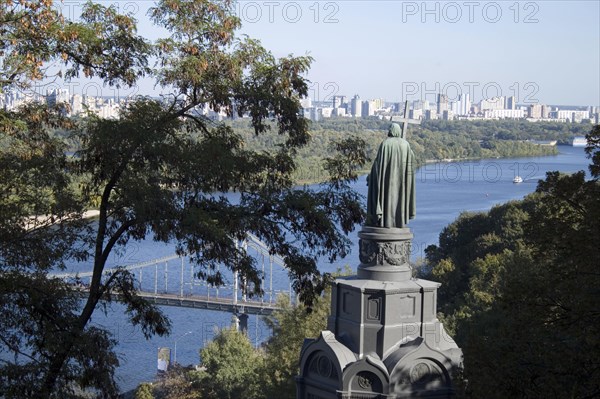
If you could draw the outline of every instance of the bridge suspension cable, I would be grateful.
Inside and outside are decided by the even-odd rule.
[[[247,233],[246,239],[239,244],[247,253],[249,249],[255,250],[262,273],[262,295],[258,297],[248,298],[247,282],[243,281],[241,289],[237,271],[224,275],[231,278],[231,283],[220,286],[214,286],[204,279],[198,279],[195,272],[195,265],[191,262],[185,262],[186,257],[176,254],[123,266],[105,269],[104,274],[109,275],[123,269],[131,272],[136,278],[139,289],[138,295],[162,305],[176,306],[227,311],[236,313],[241,312],[252,314],[268,314],[276,309],[277,294],[287,294],[292,301],[294,298],[285,267],[285,262],[280,256],[272,255],[268,247],[257,237],[251,233]],[[52,278],[71,279],[81,282],[92,277],[92,271],[51,274]],[[173,273],[173,262],[178,259],[177,265],[179,270]],[[160,284],[164,284],[164,290],[159,290]],[[268,276],[268,289],[265,285]],[[216,272],[221,272],[219,265]],[[84,284],[81,289],[87,289]],[[149,279],[149,274],[154,277]]]

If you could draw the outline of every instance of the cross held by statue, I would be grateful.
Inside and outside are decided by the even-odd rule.
[[[409,124],[419,124],[422,122],[418,119],[410,119],[409,116],[409,102],[405,101],[404,113],[403,117],[393,116],[391,117],[391,121],[397,123],[401,124],[402,130],[402,137],[407,138],[406,132]]]

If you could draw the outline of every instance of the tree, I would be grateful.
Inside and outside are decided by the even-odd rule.
[[[304,340],[308,337],[317,337],[326,327],[329,314],[330,290],[326,290],[326,294],[316,300],[311,312],[307,312],[305,307],[291,305],[288,297],[281,295],[277,300],[278,310],[264,319],[273,332],[271,338],[260,348],[254,349],[245,334],[229,329],[220,331],[212,342],[201,350],[201,371],[190,371],[179,368],[171,371],[162,382],[154,385],[153,394],[158,399],[191,397],[212,398],[230,398],[242,397],[247,398],[290,399],[295,398],[296,392],[295,378],[299,372],[299,357]],[[143,390],[147,384],[140,384],[138,391]]]
[[[233,328],[221,330],[210,343],[205,346],[200,352],[201,361],[204,369],[200,375],[198,385],[204,399],[231,399],[240,398],[255,399],[264,398],[264,386],[260,384],[261,378],[260,374],[263,370],[264,356],[254,348],[246,335]]]
[[[199,399],[203,398],[201,391],[203,381],[202,378],[205,374],[204,372],[178,366],[176,366],[160,377],[159,381],[153,384],[140,384],[138,390],[145,386],[149,389],[152,399]]]
[[[143,383],[138,386],[138,387],[135,392],[135,399],[154,399],[154,397],[153,392],[152,394],[153,389],[152,385],[148,383]]]
[[[489,295],[487,305],[473,312],[471,319],[464,319],[458,326],[465,345],[465,365],[474,397],[485,394],[489,397],[563,397],[584,398],[597,396],[600,392],[600,376],[596,354],[600,348],[599,334],[600,316],[597,310],[600,303],[597,287],[600,283],[599,260],[594,237],[600,228],[600,188],[597,181],[586,181],[582,172],[569,176],[550,173],[538,187],[538,201],[528,220],[524,222],[524,244],[517,247],[514,251],[506,250],[491,262],[489,256],[479,261],[496,274],[493,290],[480,287]],[[472,278],[471,295],[476,288]]]
[[[266,396],[270,399],[292,399],[296,397],[296,384],[295,377],[299,375],[299,360],[302,347],[306,338],[317,338],[323,330],[327,329],[327,320],[330,315],[331,295],[331,285],[325,289],[323,296],[318,297],[312,309],[308,312],[302,307],[294,306],[290,303],[289,298],[283,295],[277,298],[278,309],[264,319],[266,323],[272,330],[272,335],[264,347],[266,352],[265,361],[265,368],[262,374]],[[332,277],[348,276],[352,274],[352,268],[346,267],[343,271],[339,270]]]
[[[124,268],[106,276],[105,264],[112,251],[150,235],[157,241],[176,241],[177,251],[202,266],[199,273],[217,285],[223,281],[216,265],[223,263],[238,272],[260,293],[260,275],[252,258],[235,243],[251,231],[268,245],[272,253],[282,256],[302,300],[310,305],[329,279],[316,268],[317,259],[324,256],[332,260],[349,252],[350,241],[344,236],[364,219],[359,198],[347,185],[365,160],[360,141],[347,141],[328,164],[331,182],[314,191],[292,187],[296,151],[309,142],[308,122],[299,115],[299,99],[307,94],[307,84],[303,76],[311,63],[310,57],[285,57],[277,60],[255,40],[235,37],[241,21],[234,15],[232,0],[160,0],[150,12],[153,23],[169,31],[169,36],[151,43],[136,34],[136,20],[111,8],[88,2],[78,22],[64,20],[52,6],[52,2],[5,1],[0,16],[4,22],[0,48],[3,52],[2,89],[25,87],[48,74],[47,61],[64,62],[63,77],[97,76],[110,85],[133,85],[140,76],[152,76],[160,86],[171,89],[172,95],[162,99],[138,98],[122,110],[119,120],[107,120],[91,115],[78,126],[63,118],[60,104],[55,110],[30,105],[17,112],[2,112],[0,141],[9,145],[2,152],[2,184],[0,233],[1,249],[2,349],[16,355],[18,361],[5,363],[0,370],[0,394],[7,397],[77,397],[80,388],[93,388],[103,397],[113,397],[118,390],[112,375],[118,362],[112,350],[114,342],[107,332],[90,326],[89,322],[96,309],[119,294],[132,323],[139,325],[146,336],[169,333],[169,323],[158,308],[137,296],[134,278]],[[262,153],[246,149],[240,136],[230,128],[210,121],[196,110],[205,105],[228,114],[249,115],[256,135],[275,128],[284,140],[278,147]],[[49,278],[48,272],[62,267],[68,259],[90,259],[93,264],[93,275],[81,307],[77,285]],[[49,134],[54,123],[71,130],[83,145],[75,159],[68,159],[60,142]],[[98,204],[100,215],[94,224],[82,220],[82,211],[92,203]],[[237,191],[242,195],[239,203],[231,203],[218,192]]]
[[[321,331],[326,329],[328,317],[330,313],[330,290],[327,290],[324,297],[319,298],[311,313],[300,307],[295,307],[290,304],[289,299],[283,296],[278,298],[278,305],[281,309],[276,311],[265,320],[274,333],[265,346],[266,353],[264,374],[265,390],[268,398],[274,398],[287,399],[296,397],[296,385],[295,378],[299,373],[299,361],[301,349],[305,339],[309,337],[318,337]]]
[[[586,135],[587,145],[585,151],[588,156],[592,161],[592,163],[589,168],[592,175],[595,179],[600,179],[600,125],[595,125],[591,131]]]
[[[484,299],[496,292],[498,280],[496,267],[489,267],[506,249],[513,250],[522,242],[522,223],[529,217],[524,210],[530,207],[530,199],[523,202],[513,201],[493,207],[489,212],[463,213],[452,223],[444,228],[440,234],[438,246],[432,245],[426,248],[426,258],[431,268],[430,278],[443,283],[438,291],[438,298],[443,320],[453,336],[461,333],[456,327],[462,320],[467,319],[475,312],[490,305]]]
[[[600,370],[596,354],[600,351],[599,270],[600,260],[596,240],[600,227],[600,185],[593,169],[599,161],[591,154],[593,179],[587,181],[583,171],[571,175],[549,172],[544,180],[539,182],[536,192],[519,201],[493,208],[490,212],[473,216],[463,216],[444,230],[440,237],[440,247],[428,248],[427,255],[433,267],[433,277],[448,287],[444,292],[453,294],[443,298],[443,317],[453,322],[457,341],[465,352],[465,369],[472,397],[559,397],[588,398],[600,395]],[[587,154],[597,153],[598,141],[588,140]],[[465,220],[479,218],[479,223],[469,223]],[[594,128],[590,136],[598,135],[598,129]]]

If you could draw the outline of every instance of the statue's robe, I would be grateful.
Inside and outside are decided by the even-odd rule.
[[[415,157],[408,142],[403,138],[400,126],[394,122],[390,128],[387,139],[380,145],[377,155],[368,178],[367,225],[378,227],[403,227],[416,215],[415,170]]]

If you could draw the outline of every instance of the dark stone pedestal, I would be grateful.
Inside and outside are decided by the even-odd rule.
[[[365,227],[360,233],[360,265],[356,276],[338,279],[333,285],[331,315],[328,321],[328,328],[316,340],[306,340],[302,350],[300,362],[300,374],[297,378],[297,398],[308,399],[343,398],[408,398],[412,397],[447,398],[455,395],[451,377],[461,366],[462,352],[436,318],[436,303],[438,283],[412,278],[409,259],[412,236],[409,229]]]

